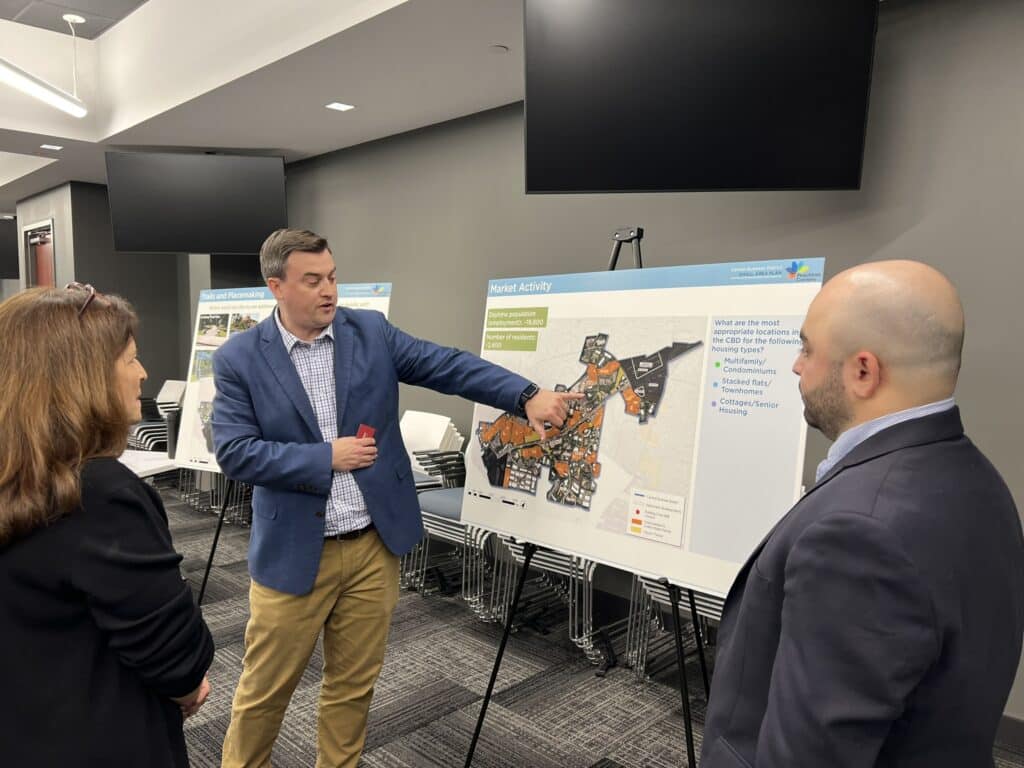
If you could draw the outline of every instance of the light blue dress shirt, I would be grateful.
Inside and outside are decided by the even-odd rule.
[[[819,481],[854,448],[875,434],[887,428],[906,421],[947,411],[955,406],[954,397],[943,400],[892,413],[858,425],[841,433],[829,450],[826,457],[817,467],[815,482]]]

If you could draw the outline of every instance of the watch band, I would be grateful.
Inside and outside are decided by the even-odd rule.
[[[527,402],[539,392],[540,390],[539,386],[534,383],[530,383],[521,393],[518,400],[517,408],[519,415],[524,416],[526,415],[525,407]]]

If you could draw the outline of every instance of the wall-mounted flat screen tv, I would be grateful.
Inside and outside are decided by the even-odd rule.
[[[525,0],[525,121],[526,189],[527,193],[735,190],[854,189],[860,187],[869,92],[879,0]]]
[[[274,230],[287,225],[284,166],[282,158],[207,154],[106,152],[108,192],[115,250],[130,252],[257,253],[264,239]]]

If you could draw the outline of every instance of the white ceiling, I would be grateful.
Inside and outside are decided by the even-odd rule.
[[[103,152],[111,148],[217,149],[280,154],[293,161],[511,103],[523,99],[522,0],[293,0],[285,5],[274,0],[218,0],[222,12],[211,29],[209,12],[199,14],[207,0],[151,0],[95,41],[79,41],[79,90],[91,111],[84,121],[76,121],[0,84],[0,212],[13,212],[17,201],[69,180],[105,183]],[[70,39],[64,35],[0,21],[0,48],[16,64],[67,89],[64,80],[70,79]],[[13,162],[2,153],[58,158],[56,162],[33,170],[24,158]],[[332,100],[355,104],[357,109],[342,114],[324,108]],[[58,153],[38,149],[43,142],[64,145]],[[46,56],[37,55],[43,41],[52,49]],[[495,52],[494,45],[508,46],[508,53]]]

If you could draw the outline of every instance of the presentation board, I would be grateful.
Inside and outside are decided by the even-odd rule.
[[[251,329],[273,312],[276,302],[268,287],[230,289],[208,289],[200,292],[186,387],[182,408],[181,422],[175,460],[179,467],[220,472],[214,454],[211,420],[215,390],[212,363],[213,354],[231,335]],[[350,308],[376,310],[387,316],[390,302],[391,282],[338,285],[338,305]]]
[[[467,443],[463,522],[649,577],[659,578],[722,597],[749,553],[799,496],[806,434],[802,402],[791,368],[800,347],[799,331],[807,308],[822,284],[823,258],[675,267],[496,280],[489,283],[481,356],[522,374],[544,388],[583,393],[562,429],[549,429],[542,440],[520,416],[477,405]]]

